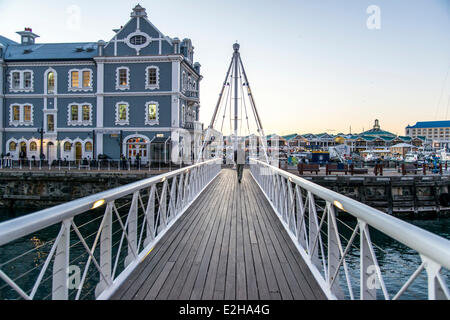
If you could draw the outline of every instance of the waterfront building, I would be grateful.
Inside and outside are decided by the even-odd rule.
[[[425,121],[419,122],[412,126],[408,125],[405,129],[405,132],[408,137],[415,138],[421,136],[425,137],[430,141],[433,148],[436,149],[448,148],[450,141],[450,121]]]
[[[139,154],[142,161],[157,160],[169,161],[172,147],[179,145],[184,136],[180,133],[199,131],[201,136],[202,125],[198,122],[199,114],[200,63],[194,63],[194,48],[190,39],[181,40],[166,36],[151,23],[144,8],[138,5],[132,10],[130,20],[123,26],[114,30],[114,35],[109,42],[61,43],[37,43],[38,35],[28,28],[18,33],[21,38],[20,43],[0,36],[0,146],[2,154],[9,153],[14,159],[18,159],[20,151],[24,151],[28,159],[39,158],[42,152],[46,160],[65,159],[76,160],[104,155],[117,160],[121,154],[133,160]],[[195,149],[200,144],[199,139],[191,139]]]
[[[350,149],[351,152],[361,153],[372,150],[384,151],[388,153],[391,146],[402,143],[410,144],[417,148],[422,147],[426,144],[427,140],[426,136],[417,135],[413,137],[407,135],[405,136],[399,136],[393,133],[381,129],[380,124],[378,119],[376,119],[372,128],[357,134],[347,134],[339,133],[335,135],[329,133],[311,134],[313,133],[289,135],[287,140],[289,146],[305,150],[328,150],[328,148],[342,144],[346,144]]]

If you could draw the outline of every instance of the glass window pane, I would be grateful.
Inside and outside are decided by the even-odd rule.
[[[148,107],[148,120],[156,120],[156,108],[157,108],[156,104],[149,104]]]
[[[48,74],[47,83],[47,93],[52,94],[50,93],[54,93],[55,81],[54,74],[55,73],[51,72]]]
[[[79,86],[79,75],[78,71],[72,71],[71,74],[71,79],[72,87],[74,88],[78,88]]]
[[[157,83],[157,73],[155,68],[150,68],[148,73],[149,77],[148,81],[149,85],[156,85]]]
[[[31,88],[31,72],[25,72],[24,75],[24,87],[27,88]]]
[[[91,84],[90,71],[83,71],[83,87],[91,87]]]
[[[16,146],[17,146],[15,142],[10,142],[9,146],[9,150],[12,151],[16,151]]]
[[[25,105],[24,108],[24,121],[26,122],[30,122],[31,120],[31,106],[27,105]]]
[[[71,143],[67,141],[67,142],[64,143],[64,151],[71,151]]]
[[[30,143],[30,151],[37,151],[37,143],[33,141],[33,142]]]
[[[90,109],[89,105],[83,105],[82,109],[83,111],[83,121],[89,121],[90,119]]]
[[[20,121],[20,106],[13,106],[13,120],[16,121]]]
[[[120,104],[119,107],[119,120],[127,120],[127,105],[123,104]]]
[[[54,115],[47,115],[47,131],[49,132],[53,132],[54,130]]]
[[[19,88],[20,86],[20,73],[18,72],[14,72],[12,75],[12,87],[15,88]]]
[[[74,121],[78,121],[78,106],[76,105],[72,105],[71,108],[71,120]]]
[[[85,151],[87,152],[91,152],[92,150],[92,143],[90,142],[86,142],[85,147]]]
[[[122,86],[126,86],[128,85],[127,80],[128,82],[127,73],[127,69],[120,69],[119,72],[119,85]]]

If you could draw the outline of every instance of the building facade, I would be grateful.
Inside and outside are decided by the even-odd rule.
[[[448,148],[450,143],[450,121],[426,121],[422,122],[418,122],[412,126],[408,125],[405,129],[406,135],[412,138],[423,136],[428,140],[433,148],[436,149]]]
[[[22,39],[20,43],[0,36],[0,146],[3,154],[9,153],[16,160],[22,150],[28,159],[39,159],[42,152],[46,160],[95,158],[102,154],[117,160],[122,154],[133,160],[139,153],[141,160],[170,159],[170,149],[178,145],[185,135],[201,128],[199,113],[200,63],[194,63],[194,49],[190,39],[181,40],[163,35],[148,19],[146,10],[138,5],[132,10],[130,19],[122,28],[114,30],[115,35],[109,42],[44,44],[35,43],[38,36],[28,28],[18,33]]]

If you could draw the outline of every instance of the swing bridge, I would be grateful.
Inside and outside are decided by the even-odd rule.
[[[250,158],[241,183],[237,181],[235,171],[223,165],[222,156],[205,160],[200,154],[195,164],[0,223],[0,299],[104,299],[260,300],[281,299],[285,300],[312,299],[402,299],[419,278],[424,278],[423,299],[450,299],[450,293],[446,281],[450,267],[450,241],[347,197],[280,169],[270,163],[267,154],[265,135],[239,51],[239,45],[235,44],[233,55],[201,152],[206,148],[223,112],[221,131],[229,111],[234,148],[238,142],[239,124],[244,122],[243,111],[248,125],[248,113],[243,101],[245,96],[254,117],[262,151],[262,156]],[[373,239],[388,238],[418,255],[417,264],[406,278],[393,283],[384,281],[392,276],[385,267],[387,250]],[[395,261],[394,269],[402,269],[407,262]],[[234,119],[231,113],[234,101]]]

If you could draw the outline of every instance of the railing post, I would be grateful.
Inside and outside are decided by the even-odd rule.
[[[333,280],[333,287],[330,287],[331,292],[339,299],[343,299],[344,295],[340,287],[339,280],[339,272],[336,272],[341,257],[340,252],[340,242],[338,236],[339,232],[336,224],[334,207],[331,203],[327,202],[326,206],[327,208],[328,234],[328,274],[327,278],[329,286]],[[336,273],[336,279],[332,279],[335,273]]]
[[[172,184],[169,197],[169,202],[168,215],[168,219],[169,221],[174,218],[175,218],[176,214],[176,192],[177,178],[175,175],[172,180]]]
[[[370,252],[370,248],[371,244],[368,226],[364,221],[359,220],[360,238],[360,300],[376,300],[376,296],[377,278],[374,278],[375,270],[376,266],[374,261]]]
[[[164,230],[167,225],[167,189],[168,184],[167,179],[165,179],[163,184],[161,196],[159,206],[159,214],[160,220],[159,218],[160,223],[159,224],[158,232],[159,234],[159,230]]]
[[[105,210],[105,215],[106,215],[103,227],[101,231],[100,244],[100,267],[104,276],[113,282],[111,278],[112,256],[112,209],[114,202],[109,202]],[[100,276],[100,280],[96,287],[95,292],[95,296],[98,297],[108,286],[108,284],[102,276]]]
[[[62,231],[63,233],[57,247],[54,260],[53,269],[52,294],[52,300],[68,300],[69,269],[70,237],[71,219],[62,221]]]
[[[438,264],[425,256],[421,255],[421,260],[425,263],[425,267],[427,275],[428,291],[428,300],[448,300],[441,285],[438,279],[439,273],[442,267]]]
[[[144,242],[144,247],[148,245],[153,239],[154,241],[155,229],[155,203],[156,185],[152,185],[149,192],[149,197],[146,209],[146,214],[145,212],[147,224],[146,225],[146,238]]]
[[[297,206],[296,204],[297,212],[296,234],[297,240],[302,248],[306,250],[307,250],[306,236],[305,231],[306,228],[305,223],[305,207],[303,202],[303,198],[300,187],[297,185],[295,186]]]
[[[308,236],[309,244],[309,250],[308,252],[312,262],[320,271],[320,262],[319,258],[318,251],[319,244],[314,245],[315,239],[320,236],[319,233],[320,233],[317,215],[315,203],[313,194],[308,190],[308,209],[309,231],[309,238]]]
[[[128,224],[127,229],[123,232],[127,232],[128,246],[128,254],[125,260],[125,268],[137,257],[135,256],[137,249],[137,232],[138,217],[137,215],[138,207],[139,191],[135,191],[133,195],[132,201],[128,216]]]

